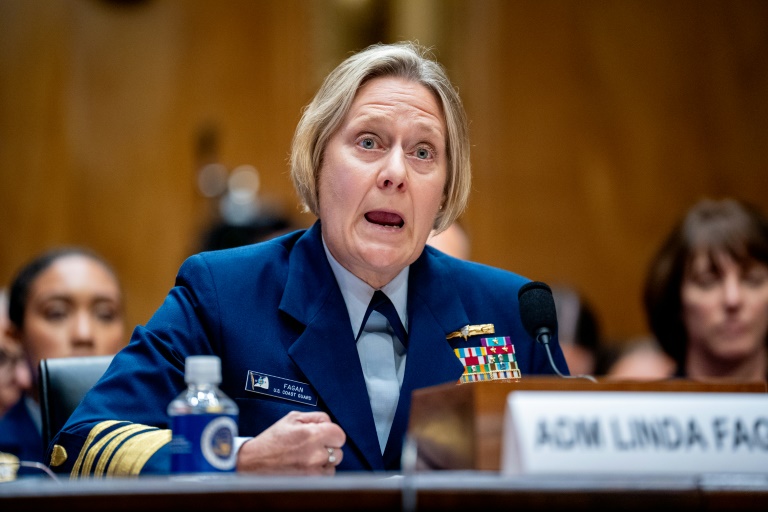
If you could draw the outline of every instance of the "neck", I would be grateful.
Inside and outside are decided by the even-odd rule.
[[[686,358],[686,377],[697,380],[734,380],[751,382],[756,381],[766,381],[768,377],[768,348],[764,346],[757,352],[743,358],[726,361],[703,352],[689,351]]]

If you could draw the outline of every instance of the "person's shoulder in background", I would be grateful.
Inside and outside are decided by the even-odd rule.
[[[555,303],[558,325],[558,339],[572,375],[592,375],[597,373],[597,363],[603,348],[603,344],[600,323],[595,309],[582,292],[572,285],[563,283],[554,283],[551,287]]]
[[[471,241],[469,235],[459,222],[454,222],[445,230],[437,234],[433,232],[426,243],[445,253],[460,259],[469,260],[471,257]]]
[[[671,378],[676,375],[676,363],[662,349],[653,337],[641,336],[629,340],[606,351],[605,357],[601,363],[600,373],[608,379],[619,380],[661,380]]]

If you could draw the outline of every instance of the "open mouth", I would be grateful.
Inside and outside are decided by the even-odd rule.
[[[368,222],[388,227],[400,228],[404,226],[404,221],[400,215],[394,213],[379,211],[365,213],[365,217]]]

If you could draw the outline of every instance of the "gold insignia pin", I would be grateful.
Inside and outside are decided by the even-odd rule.
[[[58,444],[54,446],[51,457],[50,466],[59,466],[64,463],[67,459],[67,453],[64,447]]]
[[[460,330],[449,333],[446,337],[446,339],[450,339],[458,337],[462,337],[465,341],[470,336],[474,336],[486,334],[495,334],[495,329],[493,324],[480,324],[478,325],[467,325],[461,328]]]

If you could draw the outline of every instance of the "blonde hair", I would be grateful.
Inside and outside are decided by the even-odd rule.
[[[373,78],[394,76],[413,81],[422,85],[434,93],[441,105],[447,128],[447,140],[448,174],[443,194],[445,199],[443,206],[436,216],[433,227],[437,232],[443,231],[460,216],[466,207],[471,185],[470,149],[467,118],[457,91],[451,83],[441,65],[435,61],[427,49],[411,41],[391,44],[375,44],[347,58],[328,75],[312,100],[305,108],[294,135],[291,151],[291,177],[302,204],[303,212],[310,212],[319,217],[318,179],[324,153],[330,139],[339,127],[347,114],[359,88]]]

